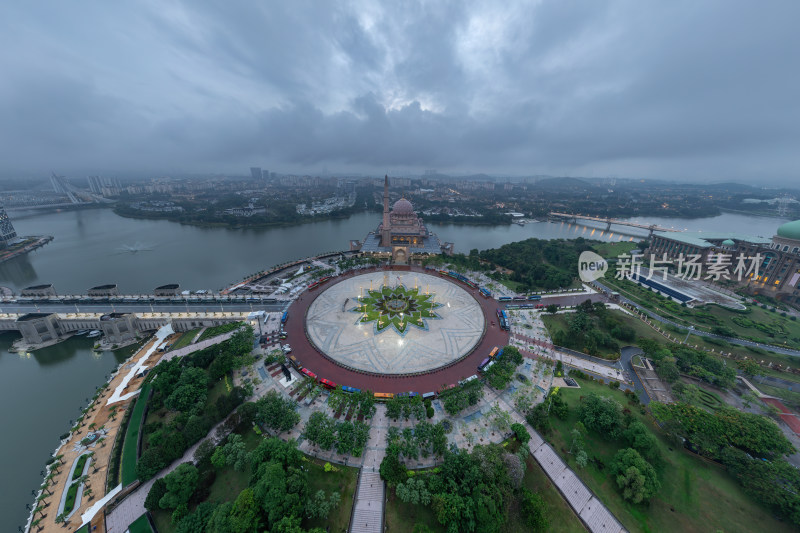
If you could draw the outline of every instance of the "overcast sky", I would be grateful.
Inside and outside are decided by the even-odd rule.
[[[754,183],[800,183],[800,1],[662,1],[444,2],[202,1],[39,1],[3,1],[0,8],[0,171],[6,175],[48,175],[51,170],[74,177],[97,173],[246,172],[250,165],[283,172],[360,171],[416,172],[430,168],[452,173],[642,177],[702,181],[733,180]]]

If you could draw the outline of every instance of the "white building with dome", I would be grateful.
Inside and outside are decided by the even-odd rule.
[[[654,232],[648,252],[660,258],[666,255],[668,259],[676,260],[679,256],[698,255],[705,264],[714,262],[717,255],[724,254],[733,260],[741,254],[746,257],[760,257],[758,272],[742,280],[747,290],[753,293],[761,293],[781,300],[800,308],[800,219],[782,224],[772,238],[766,238],[728,233],[684,232],[679,233],[667,232]]]
[[[356,250],[389,258],[394,264],[407,264],[421,259],[428,255],[444,254],[452,254],[454,244],[450,243],[442,244],[436,234],[429,232],[422,220],[415,212],[413,206],[409,200],[402,198],[395,202],[390,210],[389,205],[388,174],[384,182],[383,209],[383,218],[376,230],[369,233],[363,242],[351,241],[351,250]]]

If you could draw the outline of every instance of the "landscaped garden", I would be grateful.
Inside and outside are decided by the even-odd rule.
[[[246,327],[237,332],[227,341],[193,353],[185,357],[163,362],[156,366],[146,378],[153,391],[149,404],[149,413],[146,422],[142,428],[142,452],[135,465],[135,479],[147,480],[168,464],[182,456],[185,450],[205,436],[212,427],[243,402],[248,392],[238,387],[227,388],[224,380],[233,369],[252,363],[253,359],[251,355],[253,336],[252,328]],[[123,483],[126,479],[126,454],[123,458]],[[125,447],[131,445],[126,435]]]
[[[233,322],[231,323],[223,324],[216,326],[209,327],[205,329],[198,340],[198,342],[226,333],[233,331],[242,327],[244,323],[240,322]]]
[[[145,383],[141,388],[129,420],[123,443],[121,462],[121,482],[124,487],[134,482],[137,478],[136,470],[137,456],[137,446],[139,435],[142,425],[142,418],[147,405],[148,398],[150,390],[150,383]]]
[[[353,312],[361,314],[360,323],[375,323],[375,330],[378,334],[391,327],[401,335],[405,333],[411,325],[421,329],[427,329],[426,320],[438,318],[435,309],[443,305],[435,302],[435,294],[422,292],[418,287],[408,289],[402,285],[391,287],[385,286],[375,290],[367,290],[367,296],[358,296],[358,305],[352,309]]]
[[[775,519],[772,511],[746,494],[735,477],[727,472],[722,465],[703,459],[683,448],[679,439],[669,437],[657,427],[632,395],[624,393],[597,382],[580,380],[581,389],[561,389],[555,394],[558,398],[546,420],[531,420],[541,427],[557,452],[630,531],[794,531],[793,525]],[[636,465],[635,477],[621,477],[613,472],[624,465]]]

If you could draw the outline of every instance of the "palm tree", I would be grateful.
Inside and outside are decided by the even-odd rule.
[[[84,495],[90,500],[94,499],[93,498],[93,492],[91,488],[92,487],[87,487],[84,491]]]
[[[101,447],[105,447],[105,443],[106,439],[105,437],[101,437],[96,441],[99,443],[101,443]]]

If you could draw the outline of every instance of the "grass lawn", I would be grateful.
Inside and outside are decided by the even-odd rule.
[[[73,483],[68,487],[63,512],[69,514],[73,510],[77,496],[78,489],[80,484],[78,483]]]
[[[129,529],[129,533],[154,533],[147,519],[146,513],[142,515],[130,525]]]
[[[569,418],[564,421],[552,417],[554,430],[548,437],[555,449],[625,526],[629,531],[659,532],[664,531],[759,531],[782,532],[794,531],[791,525],[777,521],[769,510],[754,502],[744,493],[733,478],[719,465],[699,458],[682,449],[671,450],[650,419],[640,413],[639,406],[630,406],[634,418],[644,422],[658,437],[665,464],[661,477],[662,488],[648,506],[631,504],[623,500],[614,482],[592,463],[584,469],[578,468],[571,455],[566,453],[568,436],[578,419],[579,397],[590,392],[612,397],[625,406],[627,402],[624,394],[597,383],[580,380],[581,389],[562,389],[562,393],[570,408]],[[623,445],[618,442],[609,441],[595,432],[590,432],[586,439],[586,448],[590,457],[597,457],[609,466],[613,456]]]
[[[401,501],[395,494],[394,490],[387,487],[388,495],[388,500],[385,509],[385,519],[386,531],[390,533],[411,533],[415,524],[418,523],[424,524],[431,528],[435,533],[445,533],[446,529],[438,521],[433,511],[430,506],[408,504]]]
[[[638,319],[627,314],[619,310],[608,310],[608,313],[618,319],[625,325],[633,328],[635,335],[635,340],[631,342],[623,341],[616,339],[620,346],[635,344],[636,340],[642,338],[653,339],[659,341],[666,341],[663,336]],[[568,331],[567,320],[569,314],[558,314],[554,315],[543,313],[541,317],[552,339],[557,331]],[[608,359],[617,360],[620,356],[619,350],[612,350],[601,346],[599,356]]]
[[[527,468],[523,481],[523,486],[541,495],[547,505],[549,522],[548,533],[570,533],[585,532],[586,529],[545,473],[533,458],[529,456],[526,462]],[[526,533],[528,530],[517,508],[512,508],[509,512],[508,521],[503,530],[510,533]]]
[[[347,532],[353,505],[354,494],[356,489],[359,469],[338,465],[334,465],[339,471],[324,472],[324,462],[314,460],[309,458],[309,462],[305,463],[308,469],[309,496],[313,497],[318,490],[323,490],[328,494],[335,491],[339,493],[341,497],[340,505],[329,514],[328,518],[324,520],[315,520],[303,519],[302,526],[307,529],[318,527],[334,533],[343,533]]]
[[[141,389],[132,412],[128,427],[124,438],[121,462],[121,482],[124,487],[138,479],[134,468],[138,459],[137,454],[137,445],[139,433],[141,429],[142,416],[147,403],[147,399],[150,391],[150,384],[146,383]]]
[[[155,525],[158,533],[172,533],[175,529],[175,525],[172,524],[171,519],[172,510],[158,510],[151,513]]]
[[[595,252],[606,260],[615,259],[620,255],[630,253],[630,251],[638,247],[638,243],[627,241],[620,241],[618,242],[598,242],[592,243],[592,247]]]
[[[205,330],[198,340],[198,342],[238,329],[242,324],[242,322],[235,322],[231,323],[223,324],[217,326],[209,327]]]
[[[200,330],[201,329],[197,328],[183,333],[179,339],[174,343],[170,349],[170,351],[179,349],[189,345]]]

